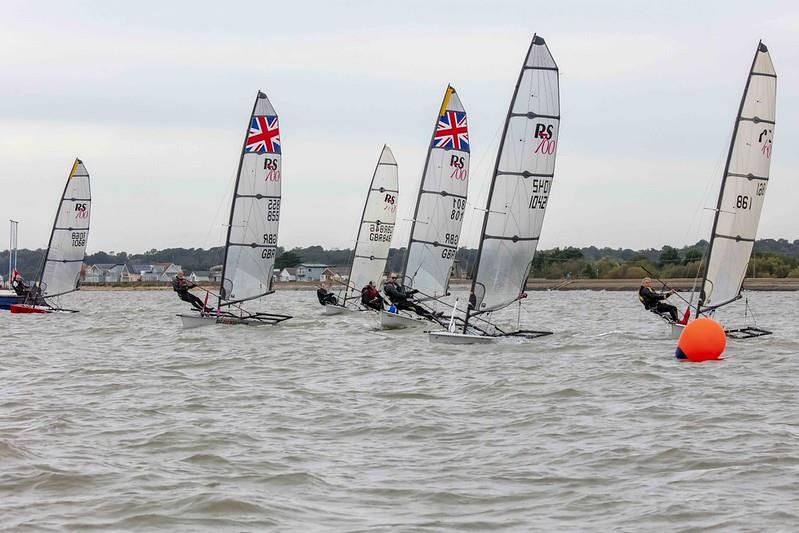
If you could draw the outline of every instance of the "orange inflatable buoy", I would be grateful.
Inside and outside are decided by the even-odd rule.
[[[686,326],[680,336],[675,354],[677,358],[698,362],[719,359],[726,347],[726,336],[723,327],[717,322],[711,319],[702,317],[695,320]]]

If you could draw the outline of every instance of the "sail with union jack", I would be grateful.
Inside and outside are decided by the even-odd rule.
[[[440,298],[448,295],[448,286],[466,207],[470,153],[466,112],[458,95],[453,87],[448,86],[438,113],[426,160],[413,218],[410,237],[403,263],[402,280],[405,286],[419,291],[427,297]]]
[[[261,154],[268,153],[281,153],[279,128],[277,116],[252,116],[251,123],[245,145],[245,152]]]

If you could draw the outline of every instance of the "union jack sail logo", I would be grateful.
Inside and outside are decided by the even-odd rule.
[[[258,154],[271,153],[281,154],[278,120],[278,116],[253,116],[245,145],[245,153],[254,153]]]
[[[442,148],[448,148],[462,151],[469,152],[469,142],[466,113],[457,111],[445,111],[445,113],[439,117],[433,141],[433,147]]]

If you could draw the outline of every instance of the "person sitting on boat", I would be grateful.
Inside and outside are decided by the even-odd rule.
[[[211,312],[212,310],[204,305],[203,301],[198,297],[190,292],[191,289],[197,287],[197,285],[185,279],[183,271],[178,271],[172,283],[173,289],[181,300],[191,304],[195,308],[203,312]]]
[[[337,299],[335,295],[327,290],[327,287],[325,283],[320,283],[317,292],[317,297],[320,304],[324,306],[327,305],[337,305]]]
[[[382,310],[385,301],[377,290],[373,281],[369,281],[367,285],[362,288],[361,293],[361,303],[368,308],[376,310]]]
[[[647,277],[642,280],[642,283],[639,292],[639,299],[646,309],[662,316],[668,315],[671,321],[676,323],[678,320],[678,312],[677,307],[665,301],[668,298],[676,292],[674,289],[666,292],[658,292],[651,288],[651,279]]]
[[[14,271],[13,278],[11,284],[12,288],[18,296],[27,296],[31,290],[25,283],[22,276],[18,272]]]
[[[416,290],[406,290],[404,286],[399,283],[397,274],[391,274],[389,281],[385,283],[383,289],[389,300],[395,305],[398,310],[407,310],[412,311],[418,315],[424,317],[431,317],[432,313],[412,301],[412,296],[420,291]]]
[[[477,305],[477,299],[476,294],[475,294],[473,289],[472,289],[469,296],[468,303],[468,309],[469,311],[473,311],[476,309]]]

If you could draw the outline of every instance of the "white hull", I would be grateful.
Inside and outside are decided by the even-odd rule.
[[[324,308],[324,315],[328,316],[332,316],[346,314],[350,315],[355,314],[362,312],[360,309],[349,308],[336,305],[325,305]]]
[[[403,329],[430,325],[432,322],[419,318],[412,318],[408,316],[396,313],[391,313],[384,311],[380,311],[380,323],[381,329]]]
[[[186,329],[196,328],[214,324],[218,321],[215,316],[200,316],[199,314],[191,315],[186,315],[180,314],[178,315],[181,319],[183,328]]]
[[[444,331],[435,331],[429,333],[429,338],[430,342],[440,344],[460,345],[471,344],[489,344],[495,342],[497,338],[492,336],[457,333],[453,333]]]
[[[671,330],[671,338],[674,339],[679,339],[685,327],[685,325],[679,324],[670,324]]]

